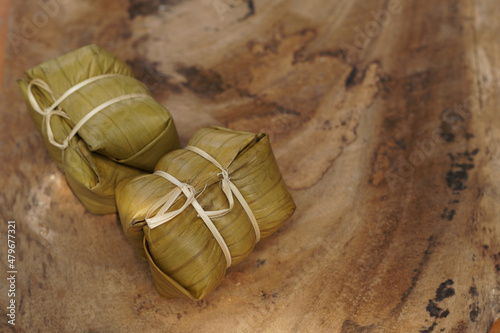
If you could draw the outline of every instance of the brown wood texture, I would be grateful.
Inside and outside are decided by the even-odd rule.
[[[0,148],[1,263],[6,263],[6,220],[17,221],[17,317],[15,329],[2,319],[0,324],[7,330],[31,331],[168,332],[437,332],[488,332],[500,311],[500,39],[500,7],[495,0],[412,1],[408,0],[298,1],[179,0],[39,1],[12,2],[1,105]],[[137,76],[173,114],[183,143],[199,128],[214,124],[239,130],[268,132],[283,175],[299,208],[279,232],[258,244],[253,254],[245,262],[229,270],[221,286],[202,301],[164,300],[156,294],[148,266],[130,248],[114,215],[94,216],[85,212],[50,159],[39,134],[35,130],[15,81],[30,67],[89,43],[97,43],[131,64]],[[1,315],[5,318],[7,285],[1,283]]]
[[[10,0],[4,0],[0,2],[0,94],[2,90],[3,74],[4,60],[7,42],[8,20],[9,15],[8,15],[10,7]]]

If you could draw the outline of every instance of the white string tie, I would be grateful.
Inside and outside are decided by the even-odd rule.
[[[51,117],[55,115],[71,120],[68,114],[59,108],[60,103],[72,94],[87,85],[101,79],[120,76],[126,76],[121,74],[105,74],[93,77],[92,77],[81,82],[70,88],[58,98],[56,99],[53,92],[48,84],[41,79],[33,79],[28,85],[27,91],[28,95],[28,100],[35,111],[44,117],[44,124],[48,139],[51,144],[62,150],[66,149],[69,145],[69,141],[73,138],[85,123],[96,114],[112,104],[128,99],[140,97],[151,97],[150,95],[143,93],[138,93],[122,95],[107,101],[98,106],[85,115],[73,128],[69,135],[60,143],[56,141],[50,123]],[[54,101],[50,106],[44,109],[41,108],[32,91],[33,86],[36,86],[48,92]]]
[[[241,193],[231,180],[228,171],[222,167],[218,161],[204,151],[194,146],[187,146],[185,149],[193,152],[201,156],[219,168],[222,171],[217,175],[222,176],[221,183],[222,190],[228,201],[228,208],[214,211],[205,211],[198,202],[196,196],[196,190],[191,185],[181,182],[173,176],[163,171],[159,170],[153,173],[166,179],[177,187],[160,199],[155,204],[151,206],[146,215],[145,220],[151,230],[171,220],[183,212],[189,205],[193,206],[202,220],[212,233],[222,250],[226,260],[227,267],[231,267],[231,255],[228,247],[220,233],[210,219],[223,216],[231,211],[234,207],[234,201],[233,194],[237,198],[250,220],[256,235],[256,242],[260,241],[260,230],[256,219],[251,209]],[[186,197],[186,202],[177,210],[169,212],[169,210],[182,192]],[[153,217],[152,215],[155,210],[159,210]]]

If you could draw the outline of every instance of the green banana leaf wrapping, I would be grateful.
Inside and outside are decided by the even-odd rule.
[[[146,171],[151,172],[159,159],[168,152],[179,148],[180,144],[174,123],[168,111],[154,100],[146,87],[139,81],[134,78],[131,70],[127,65],[105,50],[95,45],[89,45],[44,63],[31,69],[26,72],[27,79],[19,79],[18,83],[36,127],[42,135],[51,156],[65,174],[69,184],[75,194],[89,211],[95,214],[116,213],[115,188],[120,180],[142,174]],[[49,140],[46,125],[46,117],[35,110],[29,99],[28,87],[31,80],[42,79],[53,93],[34,85],[31,90],[40,108],[46,109],[71,88],[85,80],[106,74],[120,74],[116,76],[105,77],[85,85],[59,103],[58,109],[67,113],[67,118],[57,115],[50,117],[50,127],[56,142],[60,143],[68,137],[73,127],[83,118],[97,107],[117,97],[133,94],[143,95],[113,103],[103,109],[89,118],[68,143],[68,147],[64,149],[55,146]]]
[[[156,287],[160,295],[167,298],[184,297],[198,300],[204,297],[219,285],[226,271],[226,260],[219,244],[191,204],[182,213],[166,223],[151,229],[145,221],[151,207],[160,199],[175,189],[176,185],[156,174],[147,174],[121,182],[116,189],[118,210],[125,234],[138,252],[149,261]],[[296,206],[285,185],[271,149],[268,136],[264,134],[253,134],[214,127],[199,130],[187,144],[203,150],[221,164],[228,172],[232,183],[237,187],[254,214],[259,227],[262,239],[277,231],[281,226],[294,212]],[[197,200],[206,212],[228,208],[228,200],[221,188],[221,170],[208,160],[189,150],[181,149],[166,154],[156,165],[155,170],[165,171],[182,182],[193,186],[197,194]],[[211,218],[230,250],[233,266],[246,258],[252,251],[256,242],[256,234],[248,216],[239,202],[235,200],[233,209],[224,216]],[[173,211],[179,209],[186,201],[186,197],[181,195],[169,210]]]

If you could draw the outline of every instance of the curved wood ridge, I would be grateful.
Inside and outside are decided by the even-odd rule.
[[[18,326],[27,330],[49,326],[51,331],[113,331],[294,332],[488,332],[500,311],[500,69],[499,6],[495,0],[416,1],[412,0],[339,1],[259,0],[115,0],[95,2],[51,0],[43,2],[33,0],[12,3],[1,108],[0,201],[2,219],[18,221]],[[136,77],[147,85],[157,100],[172,112],[183,144],[201,127],[217,125],[243,131],[268,132],[282,174],[298,206],[295,214],[278,233],[259,243],[249,259],[229,270],[220,286],[203,301],[163,300],[156,293],[147,264],[134,254],[113,215],[97,217],[85,212],[50,159],[14,83],[26,69],[88,43],[96,43],[132,65]],[[0,251],[0,259],[6,263],[6,251]],[[6,295],[6,285],[2,284],[0,294]]]

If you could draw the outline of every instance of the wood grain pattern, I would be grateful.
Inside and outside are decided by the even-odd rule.
[[[12,43],[7,51],[0,128],[1,219],[18,221],[18,322],[21,332],[42,328],[54,331],[133,331],[342,332],[488,332],[500,312],[500,112],[499,5],[493,0],[461,0],[416,2],[412,0],[334,1],[125,0],[68,2],[52,0],[52,10],[42,8],[37,0],[12,4],[9,31],[25,39]],[[97,217],[85,212],[48,156],[40,136],[35,131],[14,81],[29,67],[89,43],[96,43],[126,60],[159,101],[171,111],[184,144],[198,128],[216,124],[238,130],[268,132],[280,167],[298,207],[294,216],[278,233],[259,244],[248,260],[230,270],[220,287],[202,301],[164,300],[156,295],[147,264],[133,254],[113,215]],[[23,23],[36,21],[38,12],[48,13],[45,24],[23,37]]]
[[[5,0],[0,2],[0,92],[2,85],[3,81],[3,77],[4,59],[7,46],[8,19],[9,15],[10,5],[10,0]]]

